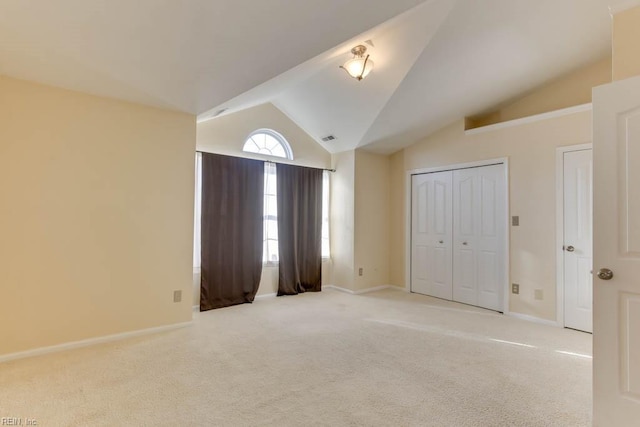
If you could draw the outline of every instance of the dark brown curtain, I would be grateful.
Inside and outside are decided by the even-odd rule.
[[[263,228],[264,163],[260,161],[203,153],[202,160],[201,281],[201,291],[200,310],[204,311],[253,301],[259,285],[262,270]]]
[[[321,240],[322,218],[322,170],[289,165],[277,164],[278,247],[279,251],[279,274],[278,295],[293,295],[308,291],[321,291]]]

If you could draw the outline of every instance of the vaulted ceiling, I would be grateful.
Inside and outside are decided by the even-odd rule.
[[[304,0],[56,0],[37,2],[18,0],[1,0],[0,5],[0,74],[110,97],[192,113],[204,121],[222,109],[227,114],[270,101],[332,153],[360,147],[388,154],[412,143],[463,116],[477,114],[559,76],[610,54],[610,17],[608,8],[626,0]],[[376,67],[361,83],[348,77],[338,66],[351,57],[349,51],[354,45],[366,43]],[[325,144],[321,138],[331,134],[337,139]]]

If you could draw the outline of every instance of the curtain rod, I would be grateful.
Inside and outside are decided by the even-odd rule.
[[[292,165],[292,164],[289,163],[277,162],[270,160],[256,159],[252,159],[250,160],[255,160],[262,161],[266,163],[279,164],[288,165]],[[306,167],[314,169],[319,169],[330,172],[336,172],[336,169],[319,168],[307,166],[303,166],[301,167]],[[196,149],[196,153],[217,154],[219,153],[214,153],[197,150]],[[233,157],[239,157],[237,156],[230,156]],[[295,166],[301,166],[299,165],[294,165]]]

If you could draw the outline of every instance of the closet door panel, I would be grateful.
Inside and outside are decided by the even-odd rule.
[[[452,299],[452,199],[451,195],[452,187],[452,172],[449,171],[412,176],[412,224],[411,245],[412,251],[411,274],[411,291],[450,300]]]
[[[504,168],[501,164],[477,168],[479,187],[479,207],[478,211],[480,228],[476,239],[478,267],[477,274],[478,296],[477,305],[486,308],[499,311],[503,311],[503,294],[505,261],[505,246],[504,225],[506,220],[505,209],[506,188],[505,183]]]
[[[468,304],[477,305],[477,258],[475,242],[479,224],[477,212],[479,207],[478,193],[479,189],[477,172],[476,168],[453,170],[453,266],[453,300]]]

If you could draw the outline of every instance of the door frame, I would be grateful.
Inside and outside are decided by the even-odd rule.
[[[580,144],[557,147],[556,150],[556,320],[555,325],[564,329],[564,286],[564,252],[563,248],[564,242],[564,157],[565,153],[578,151],[593,150],[593,143],[584,143]]]
[[[509,315],[510,281],[510,218],[509,214],[510,210],[509,162],[509,157],[502,157],[471,162],[407,170],[405,180],[405,292],[411,292],[411,259],[412,195],[412,176],[421,174],[448,171],[501,164],[503,164],[505,184],[505,216],[506,220],[504,226],[504,251],[505,261],[504,270],[503,299],[502,303],[503,307],[502,311],[504,315]]]

